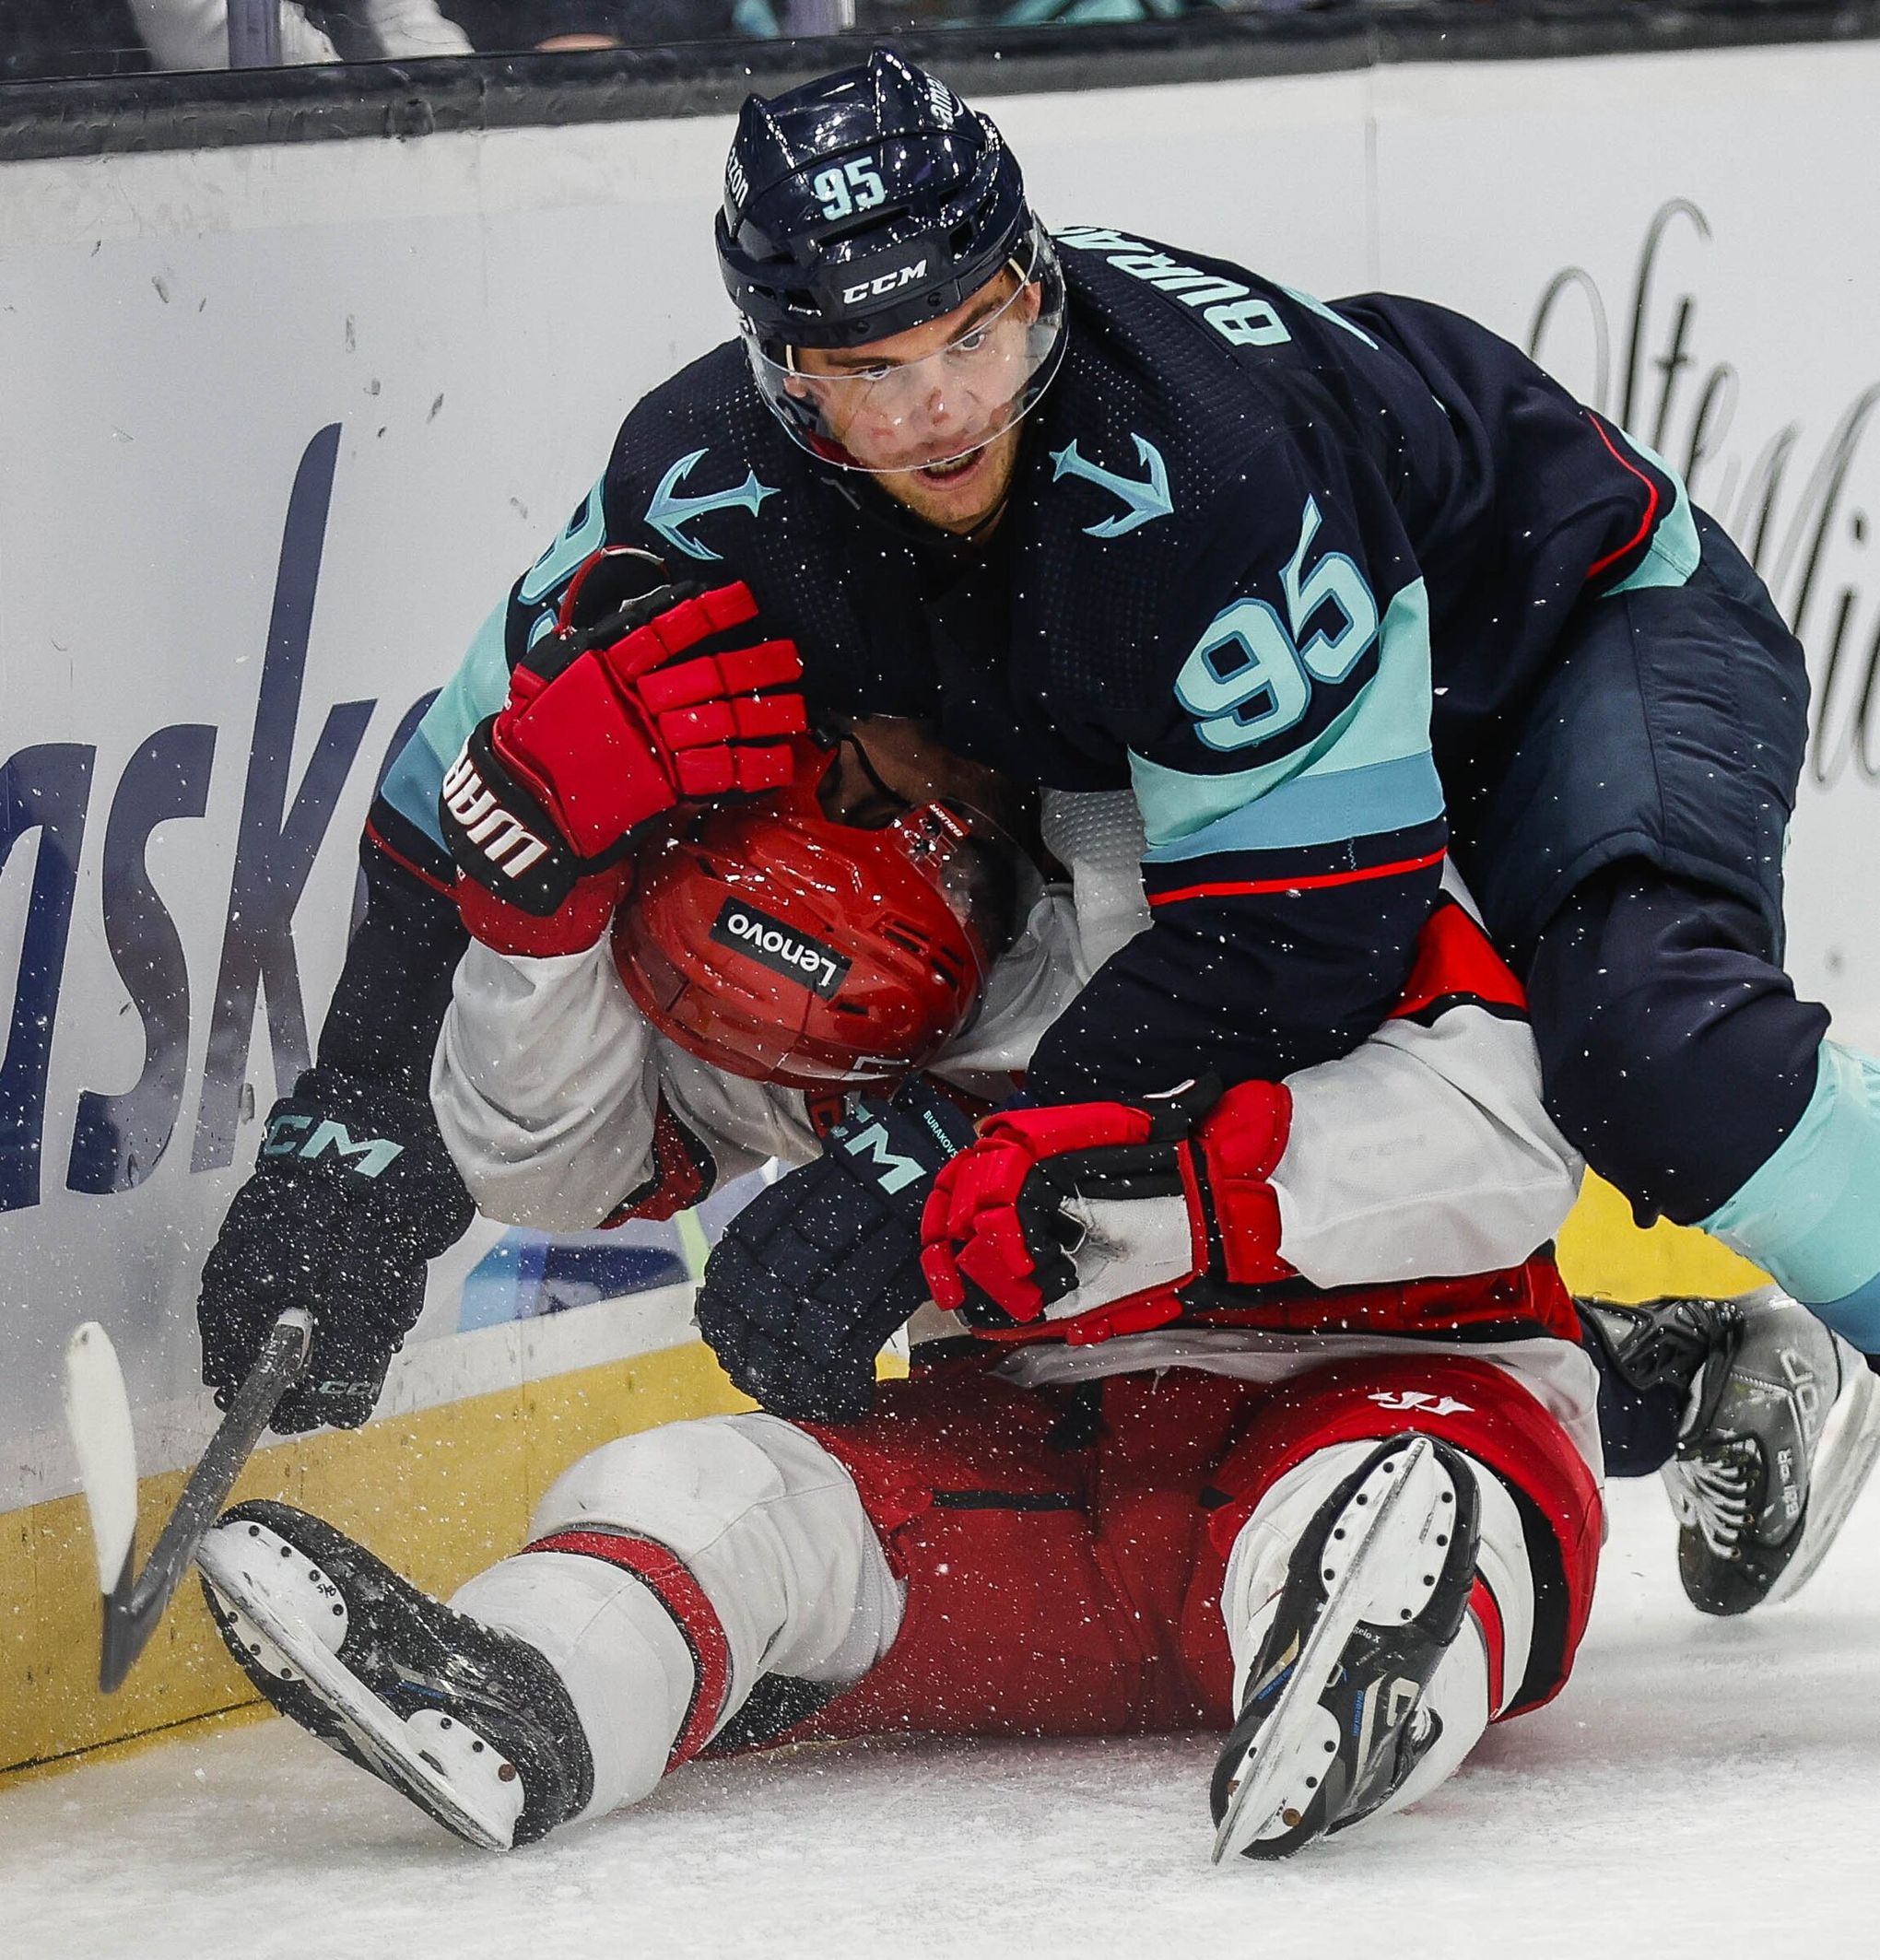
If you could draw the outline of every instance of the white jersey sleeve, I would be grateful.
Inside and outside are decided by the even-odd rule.
[[[1393,1015],[1353,1053],[1287,1077],[1293,1109],[1287,1141],[1272,1180],[1283,1223],[1279,1251],[1305,1278],[1325,1287],[1492,1272],[1520,1263],[1556,1235],[1577,1197],[1584,1163],[1546,1114],[1524,992],[1492,945],[1458,874],[1445,863],[1442,901],[1423,930],[1412,975]]]
[[[791,1164],[815,1156],[817,1146],[802,1092],[746,1080],[704,1063],[657,1034],[626,994],[605,940],[586,952],[546,958],[501,955],[474,941],[460,962],[433,1064],[430,1097],[447,1146],[480,1211],[490,1217],[546,1230],[586,1230],[616,1217],[650,1189],[661,1172],[662,1124],[681,1126],[687,1145],[704,1151],[720,1183],[776,1158]],[[976,1016],[931,1065],[934,1072],[992,1104],[1009,1097],[1038,1039],[1089,977],[1069,893],[1052,886],[1042,894],[1016,945],[997,963]]]
[[[433,1064],[430,1093],[444,1141],[479,1210],[488,1216],[545,1230],[591,1229],[629,1206],[658,1174],[656,1144],[663,1109],[708,1151],[718,1180],[729,1180],[776,1156],[794,1161],[814,1155],[816,1144],[800,1095],[714,1072],[661,1039],[627,997],[605,941],[586,952],[550,957],[512,957],[474,941],[460,962]]]
[[[1522,1262],[1557,1232],[1576,1197],[1583,1164],[1545,1112],[1538,1061],[1520,986],[1491,946],[1457,874],[1445,866],[1445,902],[1424,932],[1412,980],[1393,1017],[1350,1054],[1287,1077],[1292,1109],[1288,1140],[1271,1180],[1281,1216],[1280,1254],[1308,1280],[1325,1287],[1492,1272]],[[1087,957],[1100,957],[1147,922],[1139,874],[1130,890],[1129,863],[1142,851],[1142,831],[1128,792],[1046,797],[1044,835],[1073,873]]]
[[[1352,1054],[1288,1077],[1293,1112],[1287,1144],[1271,1179],[1281,1218],[1280,1254],[1311,1283],[1325,1287],[1486,1273],[1519,1263],[1556,1234],[1576,1197],[1582,1165],[1543,1108],[1538,1061],[1527,1024],[1468,998],[1454,998],[1428,1020],[1395,1017]]]

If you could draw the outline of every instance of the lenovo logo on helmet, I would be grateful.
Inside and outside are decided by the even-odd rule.
[[[805,987],[825,1000],[834,997],[852,963],[833,949],[755,908],[735,899],[726,900],[709,933],[711,941],[747,956],[775,973]]]
[[[843,288],[840,292],[844,304],[854,305],[866,299],[881,297],[924,279],[927,274],[928,260],[923,257],[918,261],[852,286]]]

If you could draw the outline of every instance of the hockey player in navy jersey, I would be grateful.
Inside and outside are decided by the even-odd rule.
[[[561,957],[591,946],[621,900],[634,839],[676,804],[777,787],[789,738],[813,716],[920,716],[949,750],[1016,780],[1071,792],[1128,789],[1142,816],[1150,922],[1093,973],[1037,1045],[1028,1087],[1040,1106],[1133,1109],[1190,1076],[1270,1083],[1352,1053],[1400,1002],[1450,854],[1528,989],[1550,1109],[1563,1131],[1639,1207],[1717,1231],[1862,1348],[1878,1347],[1880,1145],[1866,1061],[1835,1043],[1780,972],[1780,855],[1804,739],[1801,654],[1747,567],[1666,468],[1486,331],[1433,306],[1377,296],[1330,306],[1227,264],[1099,228],[1047,235],[993,127],[933,78],[885,55],[743,113],[727,175],[718,251],[743,331],[642,401],[562,537],[519,582],[388,775],[364,846],[369,903],[311,1069],[276,1116],[328,1116],[399,1144],[403,1158],[368,1191],[346,1165],[265,1153],[209,1261],[201,1305],[206,1379],[226,1390],[289,1297],[314,1308],[315,1361],[279,1422],[363,1421],[421,1298],[423,1263],[462,1231],[470,1206],[424,1101],[429,1059],[465,933],[518,957]],[[1808,1462],[1835,1411],[1838,1472],[1858,1484],[1873,1393],[1851,1351],[1778,1308],[1783,1374],[1771,1381],[1742,1309],[1616,1316],[1596,1342],[1615,1399],[1654,1403],[1663,1448],[1694,1384],[1686,1583],[1710,1610],[1742,1610],[1798,1572]],[[935,1238],[935,1285],[1028,1306],[1040,1253],[1027,1179],[1052,1176],[1043,1128],[962,1167],[959,1229]],[[646,546],[720,596],[652,584],[626,602],[611,649],[556,639],[557,611],[578,568],[604,545]]]

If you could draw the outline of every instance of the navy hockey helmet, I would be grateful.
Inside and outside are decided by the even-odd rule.
[[[1050,238],[1027,204],[1020,170],[995,126],[938,80],[889,50],[875,50],[867,62],[774,97],[746,99],[728,158],[723,205],[714,228],[719,259],[762,393],[787,428],[818,455],[854,467],[907,467],[906,462],[864,464],[848,450],[846,435],[862,405],[904,427],[913,370],[929,389],[948,387],[975,446],[1009,428],[1044,391],[1062,350],[1063,285]],[[969,323],[957,341],[922,360],[811,380],[800,371],[799,349],[842,350],[883,341],[948,314],[985,292],[1004,303]]]

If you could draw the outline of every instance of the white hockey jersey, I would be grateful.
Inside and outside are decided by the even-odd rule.
[[[1518,990],[1452,883],[1453,898],[1426,928],[1416,972],[1399,1011],[1353,1053],[1289,1076],[1292,1127],[1272,1180],[1281,1217],[1280,1255],[1318,1287],[1336,1287],[1483,1273],[1518,1264],[1554,1235],[1573,1201],[1582,1166],[1543,1109],[1538,1062]],[[474,942],[460,964],[433,1066],[431,1095],[444,1139],[480,1210],[493,1218],[549,1230],[589,1229],[615,1217],[653,1178],[661,1099],[710,1153],[721,1181],[770,1161],[805,1162],[819,1147],[803,1093],[726,1075],[657,1035],[627,997],[605,942],[585,953],[542,959],[503,956]],[[1047,797],[1046,839],[1072,872],[1072,886],[1046,888],[1014,947],[998,962],[975,1020],[931,1063],[929,1072],[991,1101],[1009,1095],[1037,1040],[1112,950],[1148,922],[1135,864],[1142,839],[1131,797],[1120,794]]]

